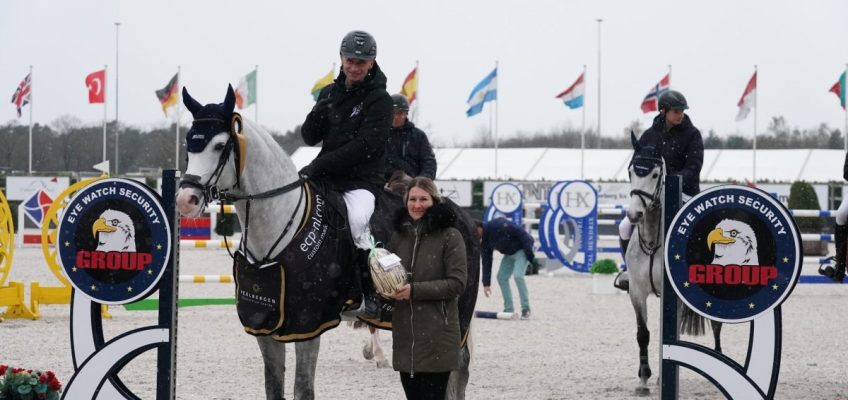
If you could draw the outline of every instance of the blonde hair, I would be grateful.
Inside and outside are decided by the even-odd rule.
[[[434,205],[440,203],[442,199],[438,189],[434,182],[430,178],[424,177],[416,177],[411,180],[408,185],[406,193],[404,195],[404,204],[408,203],[409,191],[411,188],[416,187],[421,189],[428,193],[431,197]]]

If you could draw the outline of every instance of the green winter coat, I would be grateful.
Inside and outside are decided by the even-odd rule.
[[[467,272],[465,245],[460,232],[452,226],[456,217],[448,206],[437,204],[428,209],[419,221],[412,221],[404,208],[395,219],[398,230],[386,248],[398,255],[410,276],[411,290],[410,300],[396,301],[392,319],[393,351],[393,365],[395,370],[408,373],[421,372],[447,372],[458,368],[461,337],[458,314],[458,299],[465,289]]]

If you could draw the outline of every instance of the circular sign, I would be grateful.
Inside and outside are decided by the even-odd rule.
[[[797,284],[803,263],[800,234],[787,208],[765,192],[750,187],[728,185],[711,188],[690,199],[673,219],[666,236],[665,265],[667,277],[681,300],[698,313],[712,320],[729,323],[747,322],[769,312],[785,300]]]
[[[522,205],[522,194],[520,190],[516,185],[509,183],[503,183],[494,188],[490,198],[491,199],[491,203],[497,211],[508,214],[516,212],[520,210]]]
[[[585,181],[572,181],[564,186],[559,194],[559,207],[564,210],[570,216],[576,218],[582,218],[588,216],[596,209],[597,201],[597,195],[595,190],[590,184]]]
[[[142,184],[131,180],[111,178],[102,180],[80,189],[68,203],[59,222],[57,244],[60,263],[74,288],[97,302],[105,304],[126,304],[142,298],[155,288],[165,269],[170,255],[171,237],[169,222],[160,203],[158,195]]]

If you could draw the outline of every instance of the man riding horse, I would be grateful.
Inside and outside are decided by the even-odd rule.
[[[660,113],[654,118],[652,126],[645,131],[639,138],[639,145],[644,146],[658,146],[662,143],[662,156],[665,162],[668,175],[682,175],[683,202],[700,192],[700,172],[703,164],[704,150],[702,138],[699,130],[694,126],[689,117],[684,111],[689,108],[686,99],[680,92],[670,90],[660,96],[658,103]],[[625,256],[633,230],[633,226],[626,217],[619,225],[619,236],[622,255]],[[626,269],[615,278],[614,286],[622,290],[629,290],[629,278]]]
[[[369,221],[375,208],[375,200],[384,183],[384,154],[386,140],[391,128],[392,114],[392,100],[386,90],[386,78],[376,62],[377,48],[375,39],[365,31],[351,31],[342,39],[340,50],[342,68],[336,80],[322,89],[312,110],[307,116],[301,130],[304,142],[310,146],[322,143],[321,151],[311,163],[300,170],[301,177],[322,183],[329,189],[341,192],[347,209],[349,227],[354,244],[358,249],[354,264],[361,273],[367,270],[365,263],[367,251],[371,247]],[[360,305],[353,301],[348,308],[355,311],[353,315],[374,316],[377,310],[377,300],[366,295]],[[370,283],[367,277],[356,282],[360,286],[351,292],[352,298],[358,298],[360,292],[368,294]]]

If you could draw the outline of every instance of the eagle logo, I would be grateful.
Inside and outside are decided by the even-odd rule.
[[[115,251],[122,252],[136,252],[135,233],[134,225],[129,215],[121,211],[106,209],[92,225],[92,234],[97,240],[97,246],[96,251],[107,252]]]
[[[725,219],[720,221],[712,231],[707,235],[707,246],[709,251],[713,252],[713,258],[711,264],[722,265],[759,265],[757,250],[757,240],[754,231],[749,224],[737,220],[729,219]]]

